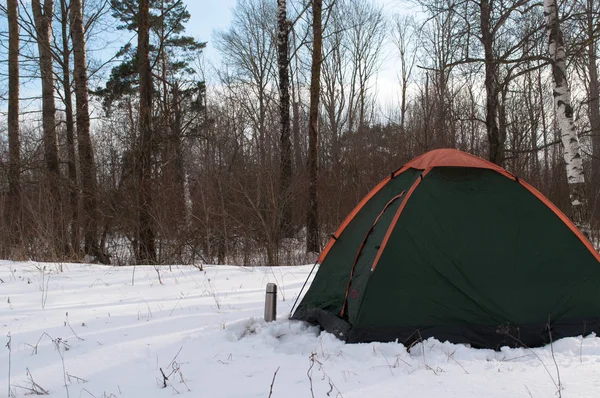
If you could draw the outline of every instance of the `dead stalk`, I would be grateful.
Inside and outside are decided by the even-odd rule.
[[[552,332],[551,331],[550,322],[548,322],[547,327],[550,340],[550,344],[551,354],[556,370],[557,376],[557,393],[559,398],[562,398],[562,386],[560,372],[558,364],[555,357],[553,346]]]
[[[269,395],[268,398],[271,398],[272,396],[274,383],[278,372],[280,368],[279,366],[274,373],[272,381],[270,387]]]
[[[8,397],[11,397],[11,389],[10,385],[11,379],[11,364],[12,366],[11,359],[11,351],[12,353],[11,346],[12,337],[11,339],[11,333],[9,332],[7,336],[8,337],[8,341],[6,345],[7,348],[9,352],[8,359]]]
[[[63,372],[63,377],[66,394],[67,398],[69,398],[69,392],[67,380],[67,374],[64,360],[64,356],[61,350],[60,344],[63,343],[63,346],[66,347],[63,342],[61,338],[57,338],[54,342],[57,350],[61,359],[61,361]]]
[[[558,382],[557,382],[545,363],[534,350],[525,344],[522,340],[517,337],[513,336],[508,329],[503,330],[504,334],[511,338],[528,350],[540,361],[557,390],[557,394],[559,398],[563,398],[561,392],[562,387],[560,383],[560,374],[558,374]],[[555,365],[558,372],[558,366],[556,360],[554,359],[554,355],[552,343],[551,344],[552,356],[554,360]],[[550,327],[549,322],[547,326],[550,334]]]
[[[84,341],[84,339],[78,336],[72,327],[69,322],[68,316],[68,312],[66,312],[66,318],[65,323],[70,329],[73,334],[78,340],[83,341]]]
[[[33,377],[31,373],[28,368],[26,368],[26,372],[27,376],[29,379],[30,387],[20,387],[28,392],[27,393],[27,394],[34,395],[49,395],[49,392],[34,381]]]

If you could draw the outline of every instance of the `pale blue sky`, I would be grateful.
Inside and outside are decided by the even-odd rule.
[[[218,63],[219,56],[212,44],[212,35],[215,30],[224,30],[228,28],[232,19],[232,11],[238,0],[184,0],[192,17],[186,27],[187,34],[194,37],[199,40],[208,42],[207,47],[204,53],[207,63]],[[383,51],[385,60],[378,76],[378,86],[381,97],[391,100],[396,96],[396,90],[398,86],[396,75],[397,64],[392,53],[394,50],[393,46],[385,45]],[[402,13],[410,13],[415,12],[410,10],[411,6],[407,6],[407,0],[373,0],[384,5],[384,9],[387,14]]]
[[[232,18],[232,12],[238,0],[183,0],[192,16],[186,27],[186,34],[192,36],[198,40],[208,42],[204,55],[207,64],[218,65],[219,57],[213,46],[212,40],[214,30],[226,30],[230,25]],[[395,55],[391,47],[387,45],[384,49],[384,56],[387,60],[383,64],[378,77],[378,86],[380,93],[385,98],[395,97],[397,84]],[[115,34],[114,41],[105,36],[102,38],[109,41],[99,46],[100,51],[93,55],[104,61],[112,56],[131,35],[126,32],[120,31]],[[390,14],[411,12],[406,5],[406,0],[372,0],[384,5],[385,12]],[[37,79],[32,82],[23,82],[25,86],[25,91],[33,87],[37,89]],[[3,17],[0,21],[0,27],[6,25]],[[91,45],[88,49],[92,51],[95,45]],[[107,69],[106,74],[111,70]]]
[[[192,17],[186,27],[187,33],[192,36],[201,41],[207,41],[208,44],[205,55],[209,59],[215,58],[215,52],[212,46],[212,34],[213,30],[224,30],[229,26],[232,16],[232,10],[236,4],[236,0],[183,0]]]
[[[212,34],[214,30],[225,30],[229,25],[232,18],[232,11],[236,4],[237,0],[184,0],[191,17],[190,21],[187,25],[186,29],[189,34],[202,41],[208,41],[209,45],[207,51],[207,56],[212,54],[211,46],[212,38]],[[393,13],[400,13],[409,12],[405,1],[401,0],[375,0],[379,3],[384,5],[386,12]]]

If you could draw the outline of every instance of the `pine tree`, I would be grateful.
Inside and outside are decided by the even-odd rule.
[[[185,27],[191,16],[183,2],[179,0],[149,0],[149,54],[151,71],[155,78],[160,77],[162,83],[167,80],[167,84],[182,75],[190,75],[195,72],[190,65],[190,61],[206,46],[206,42],[201,42],[192,37],[183,35]],[[117,55],[125,58],[120,64],[113,68],[105,87],[93,92],[103,98],[105,107],[108,111],[113,103],[127,95],[135,94],[139,82],[138,67],[138,48],[128,44],[122,48]],[[139,17],[137,7],[138,0],[111,0],[113,14],[121,23],[117,28],[132,31],[138,31]],[[203,82],[197,82],[195,94],[200,93],[204,88]],[[160,67],[160,73],[156,73]]]
[[[177,233],[179,220],[183,219],[186,206],[184,198],[185,186],[185,172],[181,145],[182,127],[182,100],[195,99],[201,106],[204,93],[204,82],[181,82],[195,73],[190,62],[204,48],[206,44],[183,34],[185,25],[189,20],[190,14],[181,0],[148,0],[138,11],[135,0],[111,1],[114,16],[122,22],[119,28],[138,32],[138,48],[129,45],[122,48],[119,55],[124,56],[124,61],[113,69],[105,87],[95,92],[103,98],[105,110],[110,113],[112,105],[124,97],[140,93],[139,133],[136,142],[132,144],[135,149],[132,174],[135,178],[134,190],[138,200],[138,219],[135,235],[137,262],[152,263],[156,262],[155,242],[156,238],[155,223],[158,218],[154,206],[156,199],[153,194],[156,181],[152,172],[161,154],[164,165],[161,170],[165,181],[169,181],[172,200],[168,208],[160,211],[167,213],[167,219],[174,228],[160,228],[165,233]],[[153,119],[152,113],[160,115]]]

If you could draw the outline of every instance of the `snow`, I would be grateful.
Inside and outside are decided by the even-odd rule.
[[[593,336],[562,339],[547,347],[531,349],[480,350],[430,339],[409,349],[397,343],[346,344],[313,326],[287,319],[287,315],[311,267],[265,267],[205,266],[204,271],[186,266],[160,267],[162,286],[154,267],[136,267],[133,287],[131,267],[110,267],[77,264],[21,263],[0,261],[0,398],[7,395],[9,387],[14,396],[23,397],[43,388],[53,397],[171,397],[178,394],[194,397],[333,397],[547,397],[558,396],[559,372],[562,397],[597,397],[600,390],[600,339]],[[278,321],[267,324],[262,321],[265,285],[269,282],[278,284]],[[168,377],[165,388],[161,369]]]

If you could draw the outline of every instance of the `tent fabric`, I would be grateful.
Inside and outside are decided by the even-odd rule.
[[[362,200],[334,235],[321,256],[319,269],[311,285],[292,318],[320,324],[324,329],[349,342],[384,341],[399,341],[407,344],[430,337],[480,347],[497,348],[503,345],[518,346],[539,346],[561,337],[585,334],[600,331],[600,270],[598,253],[568,218],[531,186],[496,165],[460,151],[444,149],[430,152],[412,161],[388,177]]]

